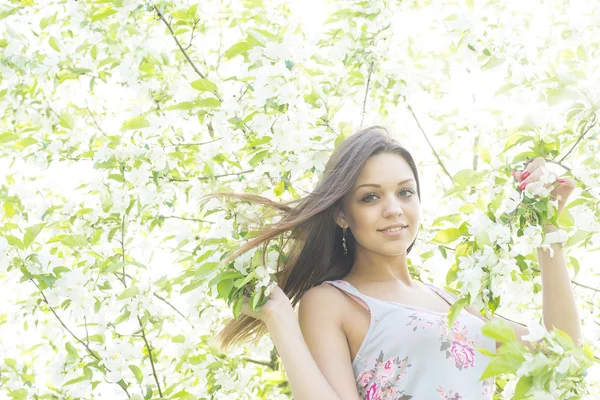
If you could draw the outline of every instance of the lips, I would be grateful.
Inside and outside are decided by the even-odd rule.
[[[406,228],[407,226],[408,225],[400,224],[394,224],[396,225],[391,225],[379,230],[380,231],[385,231],[389,229],[400,228]]]

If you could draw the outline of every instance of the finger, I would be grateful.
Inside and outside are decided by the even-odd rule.
[[[524,171],[515,170],[514,172],[513,170],[513,175],[517,181],[518,182],[520,183],[522,179],[522,176]]]
[[[543,173],[544,171],[540,168],[536,168],[538,169],[533,170],[528,174],[520,174],[522,179],[524,175],[526,178],[522,180],[519,184],[519,189],[524,190],[527,185],[533,182],[535,182],[539,180]]]
[[[577,184],[576,180],[572,178],[568,177],[560,177],[556,182],[557,186],[559,186],[565,190],[569,190],[572,191],[576,188]]]
[[[516,171],[515,176],[519,182],[521,182],[529,177],[536,170],[541,167],[547,163],[543,157],[538,157],[534,159],[529,161],[526,165],[524,171]]]

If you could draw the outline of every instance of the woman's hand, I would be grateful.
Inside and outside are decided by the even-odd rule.
[[[297,320],[296,314],[291,304],[290,300],[279,286],[273,282],[270,297],[260,310],[255,312],[251,310],[247,297],[242,307],[242,313],[265,322],[268,326],[273,323],[281,322],[289,320],[291,318]]]
[[[550,191],[551,200],[558,200],[558,214],[560,215],[569,197],[576,187],[576,181],[568,177],[564,177],[553,180],[552,174],[546,168],[546,160],[542,157],[537,157],[528,164],[524,171],[514,171],[513,174],[519,183],[517,184],[521,190],[525,190],[528,185],[535,185],[543,187]]]

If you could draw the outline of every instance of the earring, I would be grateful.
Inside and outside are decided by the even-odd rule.
[[[344,255],[347,255],[347,249],[346,238],[347,228],[343,228],[342,243],[343,249],[344,251]]]

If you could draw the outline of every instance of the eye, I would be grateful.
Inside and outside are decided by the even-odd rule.
[[[401,192],[398,193],[410,193],[410,195],[406,196],[405,194],[405,197],[409,198],[413,196],[415,194],[415,190],[406,188],[399,191]],[[370,200],[366,200],[374,196],[376,196],[376,194],[372,193],[370,193],[363,197],[361,201],[369,203],[369,202],[373,202]]]

